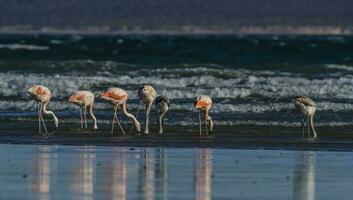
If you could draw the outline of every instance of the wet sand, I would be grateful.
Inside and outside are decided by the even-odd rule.
[[[198,199],[202,200],[213,199],[329,199],[350,199],[351,189],[353,182],[353,172],[350,168],[353,164],[353,155],[349,152],[297,151],[275,150],[245,150],[198,148],[154,148],[91,146],[33,145],[18,145],[0,144],[0,167],[0,199],[7,199]]]
[[[302,150],[353,151],[353,139],[348,135],[343,134],[337,135],[323,135],[316,139],[311,139],[294,134],[261,134],[263,133],[252,134],[236,133],[232,134],[228,133],[226,134],[216,133],[201,136],[196,133],[176,133],[156,134],[152,133],[148,135],[141,134],[139,135],[133,133],[125,135],[117,132],[113,137],[108,130],[101,130],[97,132],[93,131],[85,131],[79,130],[63,131],[57,130],[44,135],[31,132],[22,133],[20,132],[2,132],[0,135],[0,144],[33,144],[56,145],[75,145],[84,146],[88,145],[101,146],[125,146],[148,147],[166,147],[189,148],[216,148],[239,149],[257,149]]]
[[[345,151],[353,151],[353,141],[349,140],[315,139],[317,140],[294,137],[263,137],[257,136],[251,137],[233,136],[229,137],[223,136],[180,136],[172,135],[154,136],[156,135],[148,136],[142,135],[140,136],[128,136],[106,137],[82,136],[78,137],[62,136],[0,136],[0,143],[5,144],[34,144],[57,145],[76,145],[85,146],[89,145],[102,146],[125,146],[148,147],[167,147],[190,148],[216,148],[239,149],[248,149],[299,150],[308,150]]]
[[[339,130],[334,127],[318,127],[318,133],[319,137],[315,140],[302,137],[301,127],[285,127],[247,126],[215,126],[215,130],[211,135],[207,135],[200,136],[197,127],[192,126],[168,126],[165,128],[166,134],[156,134],[157,130],[152,126],[150,135],[137,135],[135,132],[129,133],[130,124],[126,124],[124,128],[128,134],[124,136],[118,128],[115,130],[113,137],[110,133],[110,124],[101,124],[98,130],[71,128],[79,126],[74,123],[67,123],[63,124],[56,130],[53,129],[52,124],[49,124],[48,129],[52,131],[47,134],[42,135],[37,132],[37,124],[34,122],[4,121],[0,130],[0,144],[35,144],[58,145],[75,145],[124,146],[149,147],[164,147],[195,148],[199,147],[206,148],[252,149],[274,149],[297,150],[319,150],[342,151],[353,151],[353,135],[351,131],[353,127],[340,127]]]

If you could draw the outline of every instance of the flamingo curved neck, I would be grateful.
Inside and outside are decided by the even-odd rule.
[[[48,102],[47,102],[43,104],[43,112],[44,114],[48,114],[52,116],[54,120],[55,124],[56,129],[58,126],[58,119],[54,113],[54,112],[47,110],[47,108]]]

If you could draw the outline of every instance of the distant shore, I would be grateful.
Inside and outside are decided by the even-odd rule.
[[[144,30],[136,28],[132,28],[131,30],[113,30],[108,27],[90,27],[83,29],[58,29],[52,28],[32,29],[29,27],[0,27],[0,34],[71,34],[94,35],[249,35],[253,34],[256,35],[272,35],[270,34],[279,35],[353,35],[353,27],[319,26],[268,26],[264,27],[260,26],[247,26],[245,27],[239,27],[231,29],[219,28],[220,29],[215,28],[209,29],[205,28],[191,27],[182,27],[176,30]]]

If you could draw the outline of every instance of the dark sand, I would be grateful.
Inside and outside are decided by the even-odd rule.
[[[274,149],[297,150],[320,150],[343,151],[353,151],[353,140],[319,139],[321,138],[315,140],[295,137],[281,136],[283,137],[253,136],[243,136],[239,135],[231,136],[217,136],[213,135],[209,136],[171,135],[157,135],[125,136],[108,137],[82,136],[54,136],[0,136],[0,143],[5,144],[35,144],[58,145],[88,145],[111,146],[125,146],[148,147],[169,147],[190,148],[194,147],[205,148],[218,148],[241,149]]]
[[[82,145],[119,146],[154,147],[167,147],[190,148],[198,147],[207,148],[251,149],[274,149],[297,150],[320,150],[349,151],[353,151],[353,135],[351,131],[353,127],[342,127],[338,130],[334,127],[320,127],[317,129],[319,137],[316,140],[303,137],[300,127],[294,127],[240,126],[215,126],[213,134],[200,136],[198,130],[198,126],[165,126],[166,133],[161,135],[156,133],[156,128],[152,126],[150,135],[137,135],[135,131],[129,133],[130,124],[125,124],[124,128],[127,134],[124,136],[117,126],[113,136],[110,133],[110,124],[101,124],[98,130],[73,128],[78,126],[78,124],[72,123],[62,123],[58,130],[54,130],[50,121],[48,123],[49,134],[39,134],[37,131],[37,123],[34,121],[3,121],[0,130],[0,143],[5,144],[37,144],[60,145]]]
[[[120,132],[113,136],[109,134],[109,130],[95,132],[79,130],[65,131],[56,130],[47,134],[41,135],[37,133],[0,133],[0,143],[5,144],[34,144],[57,145],[81,145],[119,146],[154,147],[167,147],[190,148],[198,147],[205,148],[218,148],[241,149],[274,149],[297,150],[320,150],[343,151],[353,151],[353,139],[344,134],[340,135],[325,135],[315,139],[311,139],[303,137],[299,133],[298,135],[288,134],[241,134],[237,133],[231,134],[226,134],[214,133],[210,135],[205,135],[201,136],[196,133],[166,133],[162,135],[152,133],[148,135],[130,133],[124,136]]]

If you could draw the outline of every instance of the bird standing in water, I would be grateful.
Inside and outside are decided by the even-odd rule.
[[[119,121],[116,113],[117,113],[118,106],[121,105],[121,107],[123,114],[132,119],[138,133],[140,133],[140,124],[137,120],[136,117],[129,113],[128,113],[126,109],[127,93],[126,91],[120,88],[116,88],[112,87],[114,88],[110,88],[103,92],[100,96],[100,98],[105,100],[112,104],[114,109],[114,114],[112,124],[111,134],[113,134],[114,124],[116,120],[123,133],[125,136],[125,132],[122,127]]]
[[[138,94],[140,101],[144,103],[146,107],[145,122],[145,128],[144,133],[147,134],[149,133],[149,125],[150,111],[154,100],[156,96],[156,92],[153,86],[148,84],[145,84],[139,89]]]
[[[206,133],[207,135],[213,132],[213,123],[212,119],[209,115],[209,112],[212,106],[212,99],[208,96],[204,95],[200,95],[198,96],[197,96],[194,102],[194,106],[199,112],[199,123],[200,135],[202,135],[201,118],[201,112],[204,112],[205,125],[206,129]],[[208,132],[208,123],[210,127],[209,130]]]
[[[158,113],[158,120],[159,130],[159,134],[162,134],[163,132],[164,118],[163,118],[166,113],[167,113],[169,109],[169,105],[170,103],[168,97],[164,96],[158,96],[155,101],[155,106],[157,107]]]
[[[46,133],[48,132],[47,130],[43,116],[43,113],[51,115],[53,117],[55,125],[55,128],[58,128],[58,119],[52,111],[47,110],[47,107],[50,101],[52,95],[51,94],[50,90],[46,87],[42,85],[35,85],[27,90],[27,92],[31,95],[32,99],[38,103],[38,117],[39,133],[41,133],[41,125],[43,122],[43,126]]]
[[[87,91],[76,91],[70,96],[68,101],[77,105],[80,107],[80,111],[81,127],[82,130],[83,126],[83,119],[84,121],[85,127],[87,130],[87,108],[89,109],[89,113],[92,118],[94,122],[93,129],[97,129],[97,122],[96,118],[93,113],[94,96],[91,92]],[[84,111],[84,112],[82,111],[83,109]]]
[[[308,137],[310,137],[317,138],[317,134],[315,130],[313,118],[316,110],[316,103],[308,97],[306,96],[298,96],[294,98],[294,103],[297,109],[301,111],[304,115],[302,123],[302,129],[303,135],[304,137],[305,127],[305,118],[306,120]]]

